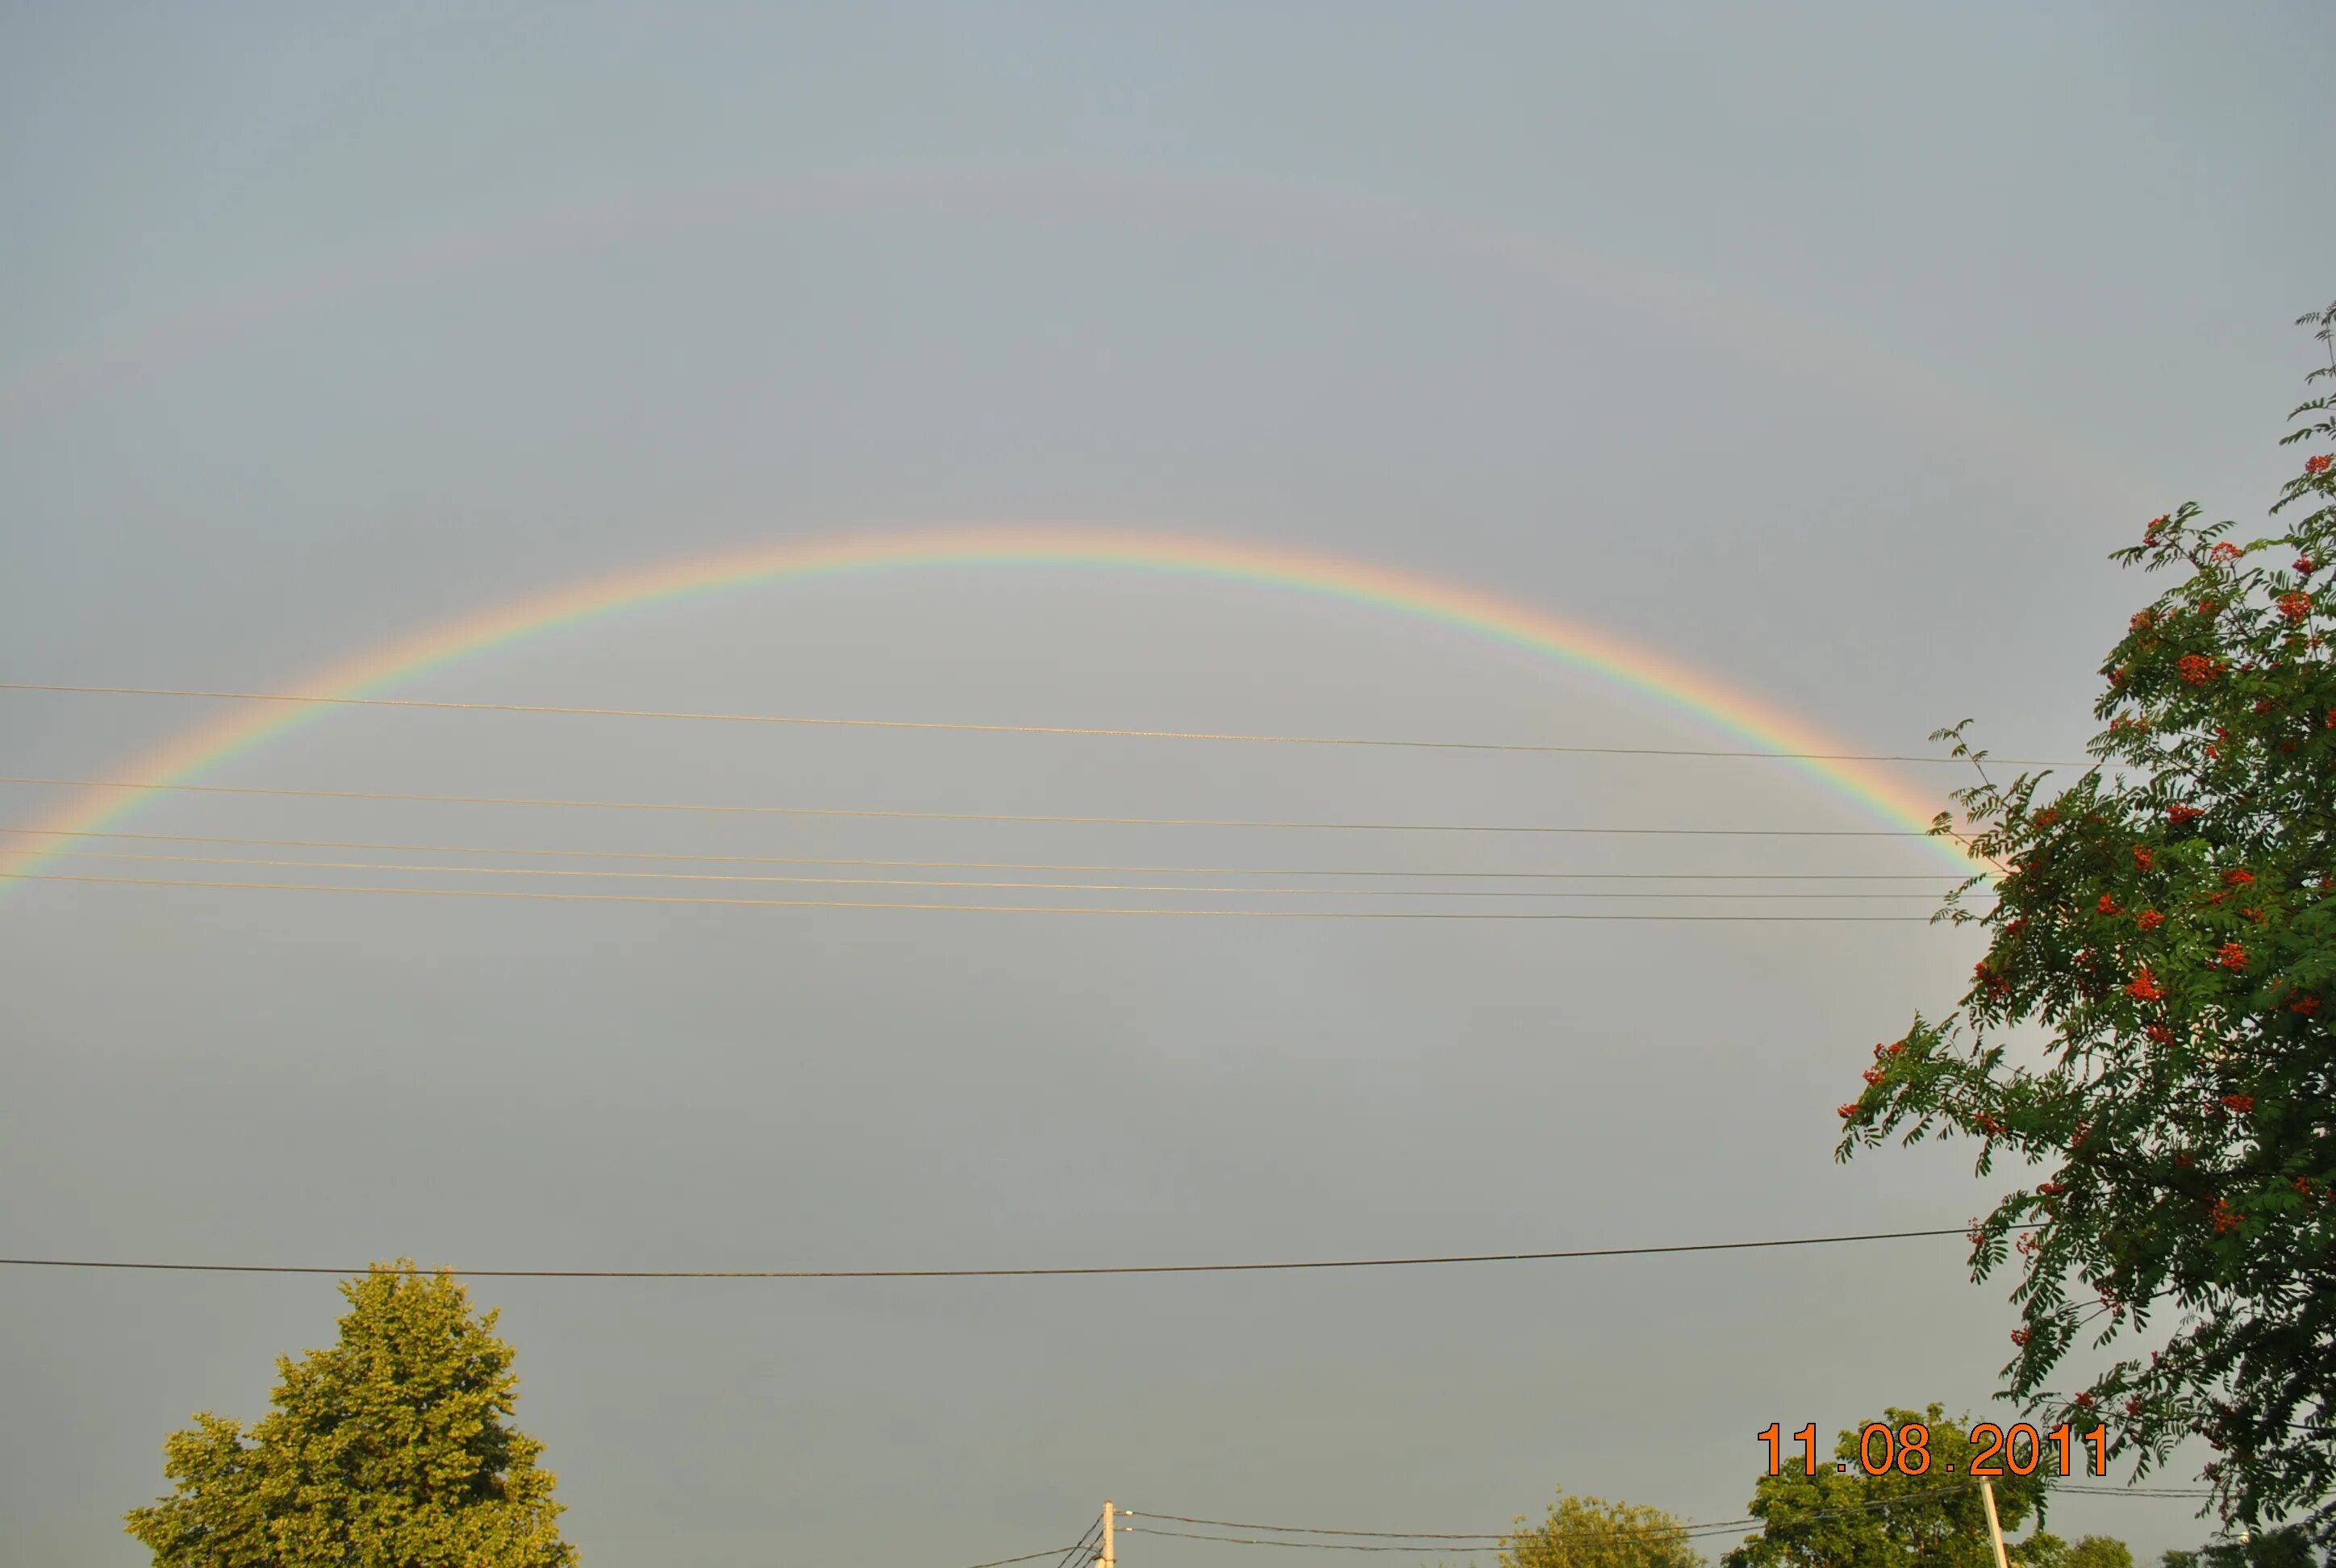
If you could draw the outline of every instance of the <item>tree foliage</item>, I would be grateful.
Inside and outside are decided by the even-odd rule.
[[[1701,1559],[1689,1545],[1684,1525],[1677,1517],[1655,1508],[1561,1493],[1540,1524],[1529,1527],[1521,1516],[1516,1532],[1504,1542],[1499,1559],[1502,1568],[1702,1568]]]
[[[2161,1558],[2162,1568],[2315,1568],[2312,1543],[2301,1528],[2290,1527],[2215,1542],[2195,1551],[2166,1551]]]
[[[2010,1396],[2083,1431],[2102,1424],[2141,1475],[2195,1434],[2215,1451],[2205,1470],[2224,1517],[2251,1526],[2305,1511],[2330,1524],[2336,1473],[2336,458],[2312,451],[2271,508],[2286,531],[2247,541],[2188,505],[2151,521],[2117,560],[2173,576],[2172,586],[2137,611],[2105,661],[2093,766],[2063,786],[2048,771],[1989,782],[1984,755],[1950,731],[1983,781],[1961,794],[1971,851],[1997,869],[1957,891],[1942,917],[1981,926],[1990,941],[1958,1010],[1876,1048],[1862,1095],[1844,1106],[1841,1159],[1897,1135],[1959,1135],[1978,1140],[1980,1174],[2000,1156],[2051,1167],[2046,1179],[2011,1192],[1971,1228],[1974,1280],[2017,1261],[2015,1353],[2002,1369]],[[2053,1372],[2086,1337],[2120,1352],[2084,1387],[2055,1388]],[[2294,410],[2285,444],[2336,438],[2336,400],[2320,396]],[[2334,307],[2304,319],[2330,340]],[[1990,882],[1991,908],[1971,901]]]
[[[350,1306],[334,1347],[280,1359],[271,1410],[249,1429],[208,1412],[167,1441],[165,1471],[175,1494],[128,1515],[128,1531],[151,1550],[159,1568],[569,1568],[576,1554],[558,1535],[552,1475],[535,1467],[541,1446],[509,1426],[517,1388],[511,1348],[493,1333],[498,1313],[472,1317],[466,1291],[451,1274],[424,1275],[404,1260],[341,1286]]]
[[[1747,1512],[1762,1523],[1762,1531],[1722,1556],[1723,1568],[1993,1568],[1993,1547],[1979,1488],[1969,1477],[1977,1449],[1967,1436],[1968,1419],[1953,1420],[1935,1402],[1923,1410],[1889,1407],[1876,1420],[1893,1434],[1891,1446],[1875,1436],[1866,1447],[1869,1422],[1842,1430],[1834,1449],[1835,1463],[1821,1461],[1812,1475],[1803,1454],[1786,1459],[1777,1475],[1759,1477]],[[1994,1484],[2000,1522],[2008,1534],[2039,1511],[2046,1491],[2040,1464],[2029,1477],[2007,1475]],[[1927,1429],[1926,1461],[1911,1475],[1893,1466],[1886,1472],[1866,1473],[1864,1460],[1887,1461],[1901,1434],[1916,1424]],[[2067,1564],[2028,1563],[2028,1568],[2069,1568]]]
[[[2025,1568],[2136,1568],[2131,1548],[2122,1541],[2098,1534],[2087,1534],[2072,1544],[2040,1530],[2009,1548],[2009,1554]]]

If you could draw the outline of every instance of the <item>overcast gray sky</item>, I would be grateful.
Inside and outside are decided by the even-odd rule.
[[[2174,502],[2259,517],[2310,346],[2286,323],[2330,296],[2325,6],[387,6],[11,5],[0,24],[0,679],[277,689],[425,625],[576,579],[731,547],[965,522],[1098,525],[1308,548],[1475,584],[1727,680],[1861,751],[1904,753],[1966,715],[2001,754],[2064,756],[2084,740],[2093,662],[2143,591],[2101,559]],[[1918,923],[1234,921],[433,900],[44,882],[0,896],[0,1250],[13,1255],[580,1268],[921,1267],[1531,1250],[1957,1224],[1986,1201],[1959,1148],[1832,1164],[1834,1117],[1872,1043],[1958,994],[1969,946]],[[1833,1430],[1890,1403],[1983,1408],[2012,1319],[1949,1240],[1815,1251],[1345,1274],[904,1283],[488,1283],[588,1562],[948,1567],[1069,1542],[1097,1505],[1363,1528],[1494,1530],[1567,1486],[1720,1519],[1742,1513],[1769,1422]],[[1280,590],[1082,567],[987,568],[757,588],[612,616],[405,682],[406,696],[971,721],[1709,747],[1733,739],[1617,683],[1455,628]],[[1774,762],[1273,749],[1018,735],[765,730],[432,711],[328,716],[206,775],[256,785],[1120,816],[1872,830],[1892,823],[1843,792]],[[713,854],[1357,870],[1922,873],[1938,866],[1913,840],[1393,834],[720,817],[183,795],[116,824],[141,833]],[[118,1516],[161,1490],[161,1440],[198,1408],[257,1417],[278,1352],[326,1341],[339,1303],[327,1280],[0,1271],[0,1559],[44,1565],[138,1563]],[[215,710],[177,699],[0,694],[5,772],[102,778]],[[1920,914],[1923,898],[1744,902],[1054,894],[1057,902]],[[2201,1538],[2184,1504],[2072,1497],[2054,1527],[2119,1534],[2146,1555]],[[76,860],[82,874],[434,885],[465,875]],[[1248,1549],[1137,1535],[1130,1568],[1231,1566]],[[59,794],[10,785],[0,824],[44,820]]]

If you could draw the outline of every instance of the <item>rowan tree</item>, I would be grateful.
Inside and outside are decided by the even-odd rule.
[[[2002,1375],[2010,1398],[2082,1431],[2102,1425],[2138,1475],[2165,1463],[2179,1440],[2201,1435],[2214,1451],[2204,1471],[2224,1519],[2251,1528],[2294,1515],[2336,1524],[2336,455],[2310,449],[2271,510],[2285,531],[2248,540],[2190,505],[2150,521],[2115,560],[2169,575],[2171,586],[2136,611],[2104,662],[2091,766],[2065,784],[2049,769],[1995,782],[1961,729],[1942,733],[1979,766],[1981,783],[1959,794],[1968,826],[1939,820],[1990,868],[1952,897],[1941,918],[1977,925],[1989,940],[1958,1009],[1875,1048],[1862,1094],[1841,1108],[1843,1160],[1894,1135],[1912,1144],[1933,1134],[1976,1139],[1981,1175],[2000,1157],[2049,1169],[1971,1223],[1973,1279],[2012,1268],[2020,1319]],[[2283,444],[2336,445],[2330,397],[2294,409]],[[2054,1372],[2088,1339],[2104,1367],[2078,1387],[2056,1387]],[[2336,307],[2303,319],[2331,342]]]
[[[1779,1475],[1759,1476],[1747,1512],[1762,1523],[1762,1530],[1723,1555],[1722,1568],[1993,1568],[1993,1547],[1979,1488],[1970,1478],[1973,1460],[1981,1456],[1967,1435],[1969,1421],[1947,1417],[1936,1402],[1922,1410],[1888,1407],[1875,1420],[1841,1430],[1832,1459],[1809,1471],[1806,1455],[1795,1453],[1781,1462]],[[2000,1523],[2009,1534],[2039,1511],[2046,1491],[2040,1463],[2026,1477],[2008,1473],[1994,1483]],[[1904,1439],[1916,1426],[1923,1430],[1920,1445],[1910,1449]],[[1876,1424],[1888,1429],[1889,1439],[1869,1431]]]
[[[1499,1559],[1502,1568],[1703,1568],[1702,1559],[1689,1546],[1684,1524],[1676,1517],[1657,1508],[1561,1493],[1539,1525],[1530,1525],[1520,1516],[1515,1532],[1503,1543]]]
[[[510,1426],[517,1386],[511,1348],[494,1334],[498,1313],[472,1316],[465,1290],[450,1273],[424,1274],[402,1259],[341,1285],[349,1305],[335,1346],[279,1361],[271,1410],[250,1428],[206,1412],[167,1441],[165,1471],[175,1494],[128,1514],[128,1532],[151,1549],[160,1568],[567,1568],[577,1557],[557,1533],[553,1475],[535,1466],[541,1445]]]

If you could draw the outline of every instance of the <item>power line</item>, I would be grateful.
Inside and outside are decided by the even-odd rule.
[[[1476,1553],[1500,1550],[1512,1540],[1535,1533],[1531,1525],[1497,1533],[1409,1533],[1316,1528],[1219,1521],[1129,1510],[1134,1516],[1281,1534],[1400,1540],[1406,1544],[1387,1545],[1344,1539],[1325,1541],[1283,1540],[1212,1534],[1144,1527],[1142,1533],[1263,1547],[1378,1552],[1436,1552]],[[1687,1539],[1734,1532],[1763,1522],[1755,1515],[1725,1520],[1610,1527],[1583,1533],[1604,1538],[1676,1534]],[[1841,1517],[1892,1506],[1902,1502],[1961,1490],[1971,1483],[1957,1483],[1806,1515],[1795,1522]],[[1475,1545],[1449,1544],[1467,1541],[1494,1543]]]
[[[1092,1562],[1095,1544],[1099,1541],[1103,1528],[1102,1517],[1099,1514],[1076,1543],[1063,1552],[1056,1568],[1071,1568],[1075,1561]]]
[[[1404,1532],[1291,1526],[1245,1522],[1226,1521],[1127,1508],[1121,1511],[1130,1517],[1278,1534],[1368,1537],[1409,1540],[1506,1540],[1514,1531],[1457,1533],[1434,1532]]]
[[[1921,915],[1611,913],[1579,911],[1212,909],[1046,904],[972,903],[847,899],[768,899],[699,895],[533,891],[496,888],[456,888],[106,876],[73,873],[0,872],[0,880],[152,888],[202,889],[482,900],[745,908],[893,911],[1025,915],[1370,921],[1547,921],[1799,923],[1928,923],[1932,917]]]
[[[583,706],[482,702],[130,686],[0,682],[0,691],[61,694],[135,696],[338,706],[646,719],[769,726],[1189,741],[1282,745],[1467,751],[1494,753],[1664,756],[1766,760],[1886,762],[1959,765],[1967,759],[1932,755],[1854,754],[1443,740],[1141,728],[864,718]],[[1990,758],[2012,765],[2090,765]]]
[[[1429,1544],[1396,1544],[1241,1537],[1204,1534],[1146,1526],[1130,1525],[1125,1528],[1131,1533],[1265,1547],[1387,1553],[1448,1552],[1461,1553],[1501,1551],[1500,1544],[1455,1544],[1440,1540]]]
[[[1943,1228],[1728,1242],[1630,1246],[1542,1251],[1241,1262],[869,1270],[564,1270],[494,1268],[428,1270],[466,1278],[707,1280],[937,1279],[1194,1274],[1373,1269],[1710,1253],[1815,1247],[1965,1235],[1964,1226]],[[370,1269],[317,1265],[245,1264],[40,1258],[0,1258],[0,1267],[76,1270],[288,1275],[362,1276]]]
[[[1134,1526],[1147,1534],[1271,1547],[1381,1552],[1433,1551],[1477,1552],[1496,1550],[1521,1534],[1531,1534],[1533,1529],[1470,1533],[1423,1533],[1315,1528],[1215,1521],[1127,1510],[1132,1516],[1276,1533],[1286,1535],[1321,1535],[1402,1541],[1402,1545],[1363,1544],[1348,1540],[1318,1541],[1260,1539]],[[1732,1520],[1656,1525],[1624,1526],[1583,1533],[1609,1538],[1678,1533],[1692,1535],[1730,1531],[1759,1521],[1749,1516]],[[1879,1503],[1858,1505],[1860,1510],[1888,1505]],[[1890,1503],[1929,1493],[1903,1495]],[[1493,1544],[1455,1545],[1460,1542],[1482,1542]]]
[[[1076,1544],[1070,1548],[1052,1548],[1042,1551],[972,1565],[971,1568],[1006,1568],[1009,1564],[1031,1562],[1042,1558],[1062,1554],[1066,1556],[1079,1549]]]
[[[1319,887],[1173,883],[1073,882],[1008,880],[931,879],[603,870],[567,867],[531,867],[270,858],[73,849],[53,852],[56,854],[115,862],[324,870],[608,880],[930,889],[1020,890],[1056,891],[1136,892],[1307,897],[1434,899],[1553,899],[1628,901],[1724,900],[1935,901],[1936,895],[1919,892],[1863,892],[1557,890]]]
[[[1383,1531],[1299,1526],[1224,1521],[1129,1509],[1123,1511],[1134,1517],[1286,1534],[1393,1539],[1409,1542],[1507,1541],[1514,1538],[1520,1531],[1460,1533]],[[1736,1527],[1757,1521],[1750,1516],[1729,1520],[1660,1525],[1620,1526],[1584,1533],[1611,1537],[1668,1534],[1675,1528],[1693,1533]],[[1290,1544],[1331,1547],[1335,1543],[1284,1543],[1263,1541],[1250,1544],[1270,1545]],[[1351,1547],[1356,1550],[1404,1550],[1409,1548]],[[1232,1539],[1226,1536],[1191,1536],[1197,1539]],[[1883,1505],[1859,1505],[1861,1510]],[[1159,1531],[1165,1535],[1184,1533]],[[1929,1495],[1922,1493],[1901,1495]]]
[[[1954,882],[1957,875],[1944,872],[1671,872],[1560,871],[1423,870],[1405,868],[1361,868],[1265,867],[756,855],[655,851],[495,846],[471,844],[165,833],[0,826],[0,835],[257,847],[343,849],[381,852],[713,863],[1146,874],[1470,880],[1534,880],[1754,881],[1870,881]]]
[[[1463,1544],[1436,1539],[1412,1544],[1366,1544],[1345,1542],[1290,1540],[1232,1536],[1133,1525],[1126,1527],[1129,1533],[1262,1547],[1424,1554],[1465,1554],[1504,1552],[1504,1544]],[[1687,1530],[1678,1533],[1681,1540],[1731,1534],[1742,1526],[1727,1526],[1710,1530]]]
[[[1219,1520],[1130,1509],[1123,1511],[1133,1517],[1279,1534],[1364,1538],[1306,1541],[1211,1534],[1130,1525],[1146,1534],[1266,1547],[1383,1552],[1479,1552],[1499,1550],[1503,1544],[1535,1532],[1530,1525],[1504,1532],[1402,1532],[1297,1526]],[[1690,1538],[1728,1533],[1769,1523],[1757,1514],[1730,1519],[1614,1527],[1583,1533],[1611,1538],[1678,1534]],[[1884,1510],[1903,1503],[1964,1491],[1979,1484],[1976,1477],[1796,1516],[1784,1524],[1799,1524]],[[2211,1492],[2055,1485],[2052,1493],[2073,1492],[2089,1495],[2205,1497]],[[1457,1545],[1462,1542],[1490,1542],[1495,1544]],[[1406,1543],[1395,1545],[1369,1544],[1387,1541]]]
[[[0,775],[0,784],[113,790],[140,794],[161,791],[211,794],[410,803],[508,805],[554,808],[863,819],[1264,830],[1615,836],[1930,838],[1926,830],[1839,829],[1754,829],[1299,821],[920,811],[881,808],[628,801],[214,784],[166,781],[147,782],[28,775]]]
[[[2092,1486],[2078,1485],[2058,1485],[2051,1489],[2054,1494],[2070,1494],[2081,1495],[2114,1495],[2164,1499],[2211,1497],[2214,1494],[2210,1489],[2144,1486]]]

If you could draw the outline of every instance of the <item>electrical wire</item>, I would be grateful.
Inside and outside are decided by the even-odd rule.
[[[61,855],[115,862],[369,872],[669,881],[934,889],[1011,890],[1309,897],[1445,899],[1543,899],[1656,901],[1699,900],[1935,901],[1937,895],[1919,892],[1876,892],[1556,890],[1319,887],[1174,883],[1081,882],[988,880],[815,876],[759,873],[615,871],[567,867],[517,867],[434,862],[417,863],[141,852],[71,848],[52,852]]]
[[[1103,1528],[1102,1517],[1099,1514],[1076,1543],[1063,1552],[1056,1568],[1073,1568],[1074,1563],[1095,1562],[1094,1547],[1100,1539]]]
[[[1076,1543],[1064,1553],[1057,1568],[1083,1568],[1084,1564],[1098,1561],[1098,1549],[1103,1531],[1102,1518],[1099,1514]]]
[[[2052,1495],[2104,1495],[2128,1496],[2164,1499],[2212,1497],[2214,1494],[2211,1489],[2145,1486],[2093,1486],[2078,1485],[2055,1485],[2051,1489]]]
[[[1518,1535],[1533,1534],[1531,1526],[1500,1533],[1414,1533],[1321,1529],[1216,1521],[1128,1510],[1138,1516],[1275,1533],[1401,1540],[1406,1544],[1389,1545],[1349,1541],[1299,1541],[1219,1535],[1145,1527],[1142,1533],[1257,1546],[1377,1552],[1435,1552],[1475,1553],[1501,1550]],[[1761,1522],[1756,1515],[1727,1520],[1616,1527],[1584,1533],[1605,1538],[1675,1534],[1689,1539],[1731,1533]],[[1803,1517],[1810,1520],[1837,1517],[1887,1507],[1904,1501],[1959,1490],[1968,1483],[1906,1494]],[[1460,1545],[1449,1544],[1466,1541],[1489,1542],[1493,1544]]]
[[[1381,1553],[1474,1553],[1505,1551],[1507,1537],[1489,1544],[1461,1544],[1444,1537],[1423,1537],[1404,1544],[1371,1544],[1345,1541],[1312,1541],[1234,1536],[1130,1525],[1131,1533],[1263,1547]],[[1654,1527],[1660,1534],[1675,1534],[1679,1539],[1697,1539],[1732,1534],[1762,1522],[1755,1517],[1738,1521],[1680,1526],[1674,1532],[1670,1526]]]
[[[1249,1545],[1296,1549],[1315,1549],[1382,1553],[1448,1552],[1457,1553],[1493,1552],[1503,1550],[1499,1544],[1469,1545],[1453,1544],[1439,1541],[1431,1544],[1395,1544],[1273,1539],[1220,1535],[1144,1526],[1129,1526],[1129,1533]]]
[[[866,1270],[590,1270],[461,1268],[425,1271],[466,1278],[710,1280],[938,1279],[1193,1274],[1377,1269],[1710,1253],[1815,1247],[1964,1235],[1964,1227],[1711,1242],[1645,1245],[1540,1251],[1240,1262]],[[315,1265],[206,1263],[17,1257],[0,1259],[0,1267],[108,1271],[294,1275],[363,1276],[370,1268]]]
[[[1854,754],[1437,740],[1309,735],[842,717],[603,706],[441,700],[194,688],[0,681],[0,692],[131,696],[356,707],[626,718],[769,726],[1189,741],[1324,747],[1385,748],[1524,754],[1634,755],[1794,761],[1849,761],[1961,765],[1963,758],[1933,755]],[[1990,758],[2010,765],[2071,766],[2090,765]]]
[[[1188,919],[1366,920],[1803,923],[1929,923],[1932,917],[1923,915],[1621,913],[1578,911],[1203,909],[1165,907],[979,903],[843,899],[770,899],[697,895],[533,891],[494,888],[456,888],[107,876],[71,873],[6,872],[0,880],[152,888],[209,889],[401,897],[742,908],[835,909],[1025,915],[1100,916]]]
[[[1028,1562],[1062,1553],[1066,1556],[1078,1549],[1076,1545],[1069,1549],[1053,1548],[1042,1551],[972,1565],[971,1568],[1007,1568],[1007,1565]]]
[[[1124,1508],[1119,1511],[1130,1516],[1177,1523],[1279,1534],[1388,1538],[1412,1541],[1433,1540],[1505,1540],[1515,1532],[1445,1533],[1442,1532],[1403,1532],[1292,1526],[1246,1522],[1236,1522]]]
[[[1957,875],[1942,872],[1663,872],[1569,871],[1432,871],[1399,868],[1262,867],[790,856],[500,846],[444,843],[166,833],[0,826],[0,835],[255,847],[339,849],[380,852],[713,863],[1146,874],[1472,880],[1537,880],[1760,881],[1883,881],[1953,883]]]
[[[0,784],[147,793],[163,791],[222,795],[434,803],[483,804],[573,809],[892,820],[1264,830],[1563,835],[1924,839],[1934,836],[1923,829],[1754,829],[1302,821],[921,811],[880,808],[628,801],[193,784],[175,781],[129,781],[34,775],[0,775]]]
[[[1122,1511],[1134,1517],[1289,1535],[1315,1535],[1400,1541],[1407,1544],[1386,1545],[1354,1540],[1301,1541],[1208,1534],[1144,1526],[1129,1526],[1141,1533],[1258,1546],[1384,1552],[1478,1552],[1498,1550],[1507,1543],[1533,1533],[1530,1525],[1504,1532],[1448,1533],[1378,1531],[1296,1526],[1228,1521],[1128,1509]],[[1733,1519],[1617,1527],[1584,1533],[1607,1537],[1679,1534],[1692,1538],[1730,1533],[1768,1522],[1756,1514]],[[1800,1524],[1880,1511],[1908,1502],[1964,1491],[1979,1483],[1973,1478],[1796,1516],[1786,1524]],[[2138,1489],[2056,1487],[2051,1492],[2079,1492],[2085,1495],[2143,1496],[2157,1495]],[[2206,1496],[2212,1494],[2202,1490],[2165,1495]],[[1460,1542],[1493,1542],[1492,1545],[1454,1545]]]

